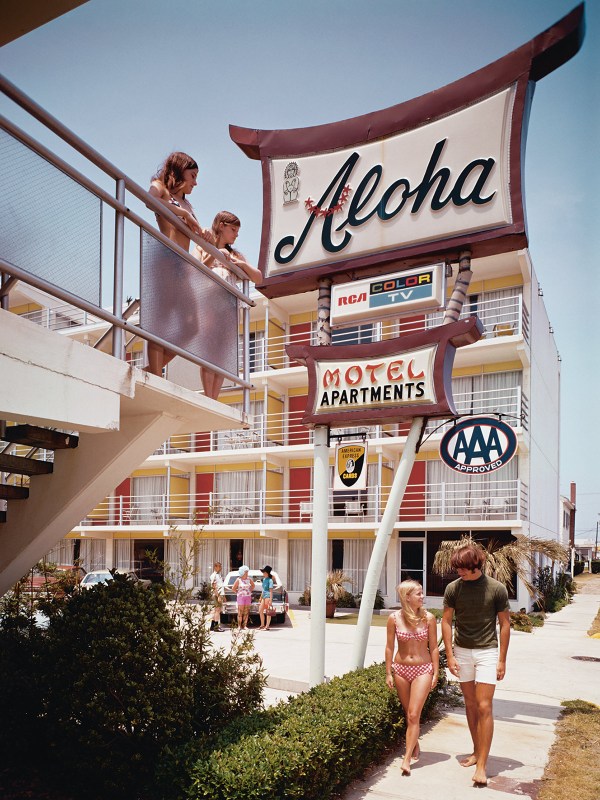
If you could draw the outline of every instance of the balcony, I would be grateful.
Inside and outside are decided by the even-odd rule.
[[[477,314],[484,327],[483,339],[488,341],[509,336],[522,336],[527,342],[529,338],[529,312],[523,301],[521,290],[515,289],[514,294],[505,298],[466,302],[461,317]],[[309,333],[289,334],[265,338],[255,338],[250,345],[250,362],[251,372],[258,373],[284,369],[301,365],[288,358],[285,347],[290,344],[317,344],[316,330]],[[372,336],[368,340],[379,341],[382,337],[382,331],[386,331],[383,338],[391,338],[437,326],[442,322],[443,314],[439,312],[402,319],[389,329],[374,323]],[[344,339],[343,333],[339,331],[340,343],[354,344],[358,341],[355,337]]]
[[[234,451],[262,448],[278,449],[295,446],[313,446],[313,431],[305,427],[301,422],[304,412],[297,411],[284,414],[259,414],[250,419],[250,426],[246,429],[233,429],[205,434],[178,436],[171,438],[155,451],[154,455],[159,456],[212,452]],[[510,388],[453,393],[458,415],[502,414],[510,426],[528,428],[528,399],[519,386]],[[363,435],[369,440],[386,439],[391,443],[391,439],[406,436],[403,427],[394,423],[377,426],[336,429],[336,433]],[[451,420],[441,426],[439,422],[434,420],[427,424],[426,435],[435,434],[440,437],[452,424]]]
[[[109,498],[97,506],[81,523],[81,527],[161,527],[191,526],[202,529],[226,526],[311,526],[313,496],[311,490],[293,490],[286,493],[275,490],[259,490],[246,492],[210,492],[191,494],[168,494],[141,496],[121,495]],[[408,488],[400,510],[399,522],[419,526],[441,523],[471,524],[513,522],[528,519],[528,489],[520,480],[505,480],[486,485],[469,482],[413,485]],[[381,520],[390,486],[381,486],[358,492],[334,492],[329,495],[329,522],[351,525],[365,523],[371,526]]]

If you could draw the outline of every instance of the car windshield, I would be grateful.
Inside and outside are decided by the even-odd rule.
[[[85,578],[83,582],[87,584],[92,584],[104,582],[113,579],[109,572],[105,574],[89,575]]]

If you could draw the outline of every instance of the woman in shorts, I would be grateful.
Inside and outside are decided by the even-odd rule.
[[[387,639],[385,652],[386,682],[391,691],[395,688],[404,710],[407,727],[406,734],[406,751],[401,767],[403,776],[410,776],[411,758],[416,760],[420,753],[418,741],[422,708],[429,693],[437,684],[439,672],[439,654],[436,618],[423,607],[424,596],[422,586],[415,580],[405,580],[397,588],[401,609],[389,616],[387,627]],[[395,642],[397,642],[397,650],[394,657]]]
[[[272,604],[273,596],[273,590],[274,582],[271,575],[272,571],[271,566],[267,565],[261,570],[263,577],[262,581],[261,598],[259,608],[260,626],[259,630],[268,630],[271,622],[271,617],[268,612]]]

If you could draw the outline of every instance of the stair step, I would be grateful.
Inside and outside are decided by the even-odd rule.
[[[7,426],[3,440],[12,443],[53,450],[75,448],[78,446],[79,437],[72,434],[60,432],[37,426],[25,424]]]
[[[0,453],[0,471],[15,474],[19,474],[31,476],[33,475],[50,474],[53,470],[53,463],[19,456],[10,455],[5,453]]]
[[[0,484],[0,499],[4,500],[23,499],[27,499],[29,495],[29,487],[18,486],[7,484]]]

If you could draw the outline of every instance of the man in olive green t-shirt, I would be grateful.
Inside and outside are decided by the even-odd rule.
[[[506,670],[506,659],[510,635],[510,622],[508,596],[506,586],[482,573],[486,552],[477,543],[473,542],[457,548],[452,556],[451,565],[460,577],[445,588],[442,633],[449,671],[459,679],[465,702],[466,715],[473,743],[473,753],[460,763],[465,767],[476,766],[472,780],[477,785],[487,785],[487,762],[493,735],[493,699],[496,682],[504,678]],[[455,623],[454,647],[452,641],[452,619]],[[499,648],[496,626],[497,620],[500,628]]]

